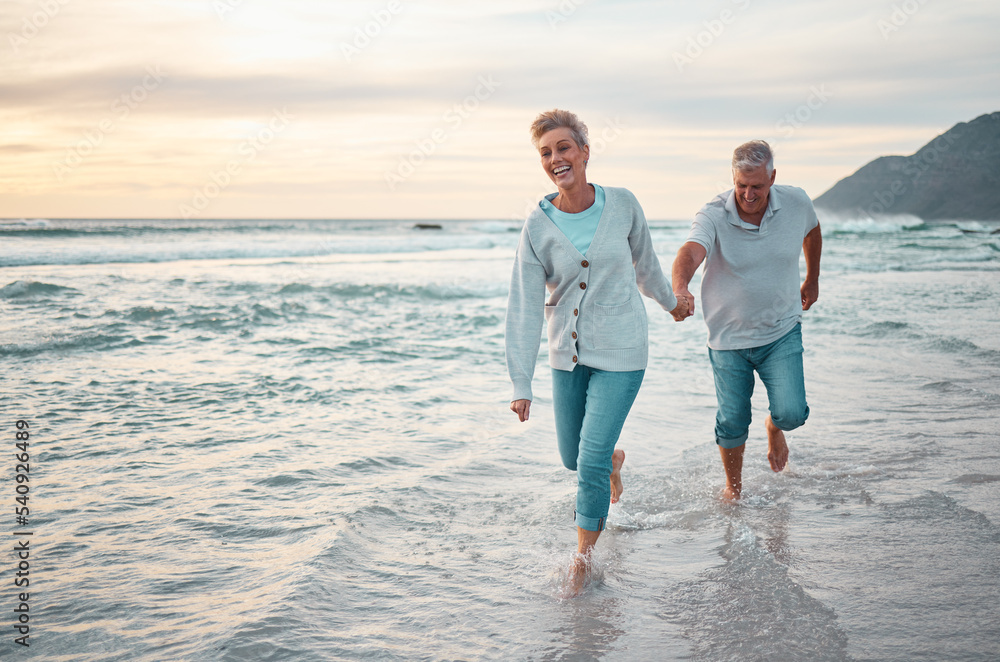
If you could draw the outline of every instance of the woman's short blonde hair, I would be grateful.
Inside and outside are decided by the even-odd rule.
[[[555,109],[539,114],[531,125],[531,140],[533,145],[537,150],[539,140],[545,133],[558,128],[568,128],[578,147],[582,148],[589,143],[588,130],[586,125],[572,112],[559,109]]]

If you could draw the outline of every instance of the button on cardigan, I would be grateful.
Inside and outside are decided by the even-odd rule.
[[[644,214],[634,195],[625,188],[604,187],[606,198],[604,210],[589,249],[584,257],[538,206],[525,220],[515,258],[509,290],[505,330],[506,361],[513,388],[513,400],[532,399],[531,383],[540,346],[543,319],[547,324],[550,367],[570,371],[580,364],[607,371],[628,371],[645,369],[648,358],[648,323],[640,292],[653,299],[667,312],[678,305],[669,280],[664,274],[654,250]]]

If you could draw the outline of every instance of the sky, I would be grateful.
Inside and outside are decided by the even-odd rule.
[[[877,156],[911,153],[955,124],[1000,109],[1000,4],[992,0],[842,0],[834,1],[718,0],[699,2],[628,0],[508,0],[487,3],[450,0],[7,0],[0,5],[0,218],[139,218],[522,219],[541,196],[554,190],[530,142],[529,127],[536,114],[557,107],[573,111],[588,125],[592,144],[588,181],[632,189],[649,219],[688,220],[709,198],[730,187],[732,149],[749,139],[766,139],[775,150],[778,182],[802,187],[814,198]]]

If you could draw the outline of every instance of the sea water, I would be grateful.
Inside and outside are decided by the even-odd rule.
[[[519,424],[511,411],[502,349],[506,294],[518,222],[442,222],[439,230],[420,230],[403,221],[7,221],[0,223],[0,353],[3,359],[0,494],[0,657],[51,660],[996,660],[1000,655],[1000,239],[995,223],[925,223],[911,218],[845,220],[822,217],[825,240],[820,298],[803,322],[810,421],[788,436],[792,456],[784,473],[769,470],[763,426],[767,399],[758,387],[740,505],[721,503],[722,468],[713,438],[715,400],[701,313],[679,324],[650,301],[650,360],[644,384],[622,433],[624,494],[595,550],[595,572],[581,596],[567,600],[562,582],[576,539],[573,521],[575,476],[558,462],[543,339],[530,422]],[[29,516],[16,524],[17,420],[30,426]],[[686,222],[651,222],[653,241],[666,270],[686,235]],[[30,543],[30,588],[15,588],[19,540]],[[21,597],[27,591],[29,647],[17,644]]]

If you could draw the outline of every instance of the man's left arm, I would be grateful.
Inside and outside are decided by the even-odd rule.
[[[822,237],[819,223],[807,234],[802,244],[806,265],[806,275],[805,280],[801,287],[801,294],[802,310],[808,310],[817,301],[819,292],[820,261],[822,249]]]

